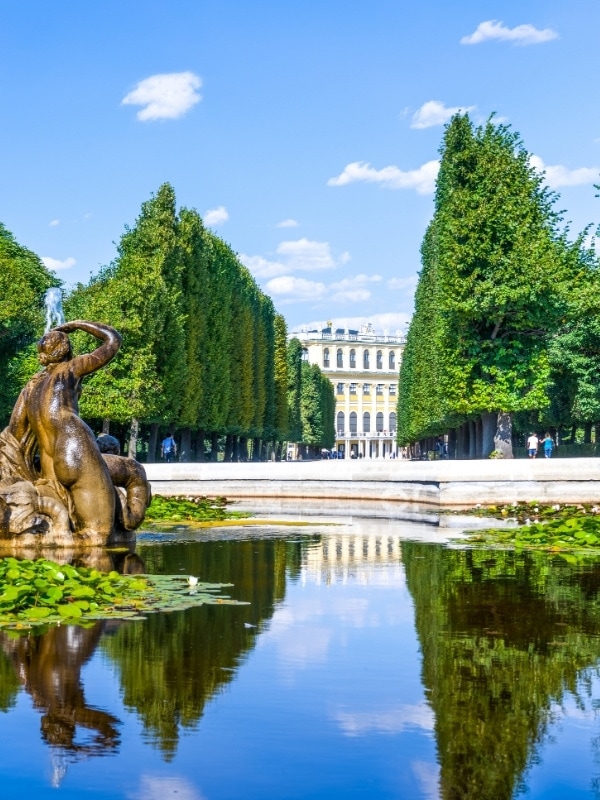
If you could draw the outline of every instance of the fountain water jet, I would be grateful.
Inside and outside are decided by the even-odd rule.
[[[60,325],[64,323],[65,319],[62,306],[62,292],[60,288],[52,287],[45,292],[44,301],[46,309],[46,322],[45,333],[49,332],[53,325]]]

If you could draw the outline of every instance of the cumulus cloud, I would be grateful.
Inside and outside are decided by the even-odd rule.
[[[276,225],[277,228],[294,228],[299,226],[299,222],[297,220],[290,218],[283,220]]]
[[[318,242],[302,238],[298,240],[280,242],[276,250],[276,254],[284,257],[289,269],[303,271],[312,271],[335,268],[337,264],[328,242]]]
[[[205,211],[203,218],[205,224],[211,226],[217,226],[222,224],[229,219],[229,214],[224,206],[219,206],[219,207]]]
[[[51,270],[56,271],[68,269],[72,267],[76,264],[76,259],[69,257],[62,261],[51,257],[44,256],[40,259],[46,267]]]
[[[600,167],[584,167],[572,170],[562,165],[546,165],[540,157],[533,155],[530,158],[530,165],[540,172],[544,172],[547,184],[552,188],[557,188],[567,186],[573,186],[587,184],[593,184],[597,182],[600,171]]]
[[[419,194],[423,195],[433,193],[435,186],[435,182],[439,169],[439,161],[433,160],[426,163],[414,170],[404,171],[395,166],[388,166],[378,170],[374,168],[367,162],[354,162],[347,165],[339,176],[331,178],[326,182],[330,186],[341,186],[356,182],[376,183],[385,188],[394,189],[413,189]]]
[[[393,278],[387,281],[387,285],[390,289],[407,291],[414,292],[418,279],[418,275],[413,275],[405,278]]]
[[[442,125],[458,112],[472,112],[477,106],[451,107],[446,107],[441,101],[435,100],[431,100],[424,103],[414,114],[411,121],[410,127],[416,129],[423,129],[439,125]]]
[[[387,331],[391,334],[395,335],[397,331],[405,332],[410,322],[411,314],[402,312],[386,312],[377,314],[371,314],[367,317],[363,316],[342,316],[328,317],[333,323],[333,328],[347,328],[359,331],[362,324],[370,322],[375,330],[380,333]],[[324,326],[322,320],[313,320],[294,327],[296,331],[304,328],[308,330]]]
[[[260,255],[253,255],[241,254],[240,259],[257,279],[268,279],[285,275],[289,275],[294,272],[331,270],[350,261],[350,255],[347,251],[338,256],[334,255],[328,242],[318,242],[303,238],[298,240],[292,240],[281,242],[276,249],[276,258],[266,258]]]
[[[360,274],[354,277],[341,280],[330,285],[331,299],[335,302],[342,302],[347,301],[354,302],[365,301],[371,297],[371,291],[367,288],[369,283],[377,283],[382,281],[382,277],[376,274],[371,276],[364,274]]]
[[[122,100],[123,105],[143,106],[137,113],[137,118],[141,121],[147,121],[163,119],[175,119],[181,117],[202,99],[199,90],[202,84],[201,78],[189,71],[178,73],[156,74],[141,81]]]
[[[59,225],[60,224],[60,220],[58,219],[54,219],[50,221],[49,226],[51,227],[55,227]]]
[[[265,289],[268,294],[281,299],[284,302],[298,302],[312,300],[317,300],[325,296],[327,289],[325,283],[312,281],[287,275],[287,276],[276,277],[267,282]]]
[[[517,45],[527,45],[543,43],[558,38],[558,33],[550,28],[538,29],[530,24],[524,24],[511,28],[506,27],[501,21],[489,20],[480,23],[475,31],[471,34],[461,38],[460,43],[466,45],[474,45],[490,40],[510,41]]]
[[[240,260],[250,271],[256,278],[266,279],[285,274],[289,269],[287,265],[278,261],[271,261],[261,256],[249,256],[245,254],[240,254]]]

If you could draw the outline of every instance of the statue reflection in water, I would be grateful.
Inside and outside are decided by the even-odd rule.
[[[87,705],[81,680],[81,670],[93,654],[107,623],[99,622],[92,627],[64,626],[51,628],[42,635],[31,634],[15,639],[0,632],[0,646],[11,661],[23,687],[30,694],[35,708],[42,711],[41,728],[42,739],[48,744],[75,758],[103,754],[118,747],[120,740],[118,729],[120,721],[110,713]],[[89,731],[91,735],[78,737],[84,731]]]

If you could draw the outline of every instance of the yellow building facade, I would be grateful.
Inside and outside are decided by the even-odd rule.
[[[292,333],[303,345],[303,358],[312,364],[317,364],[333,384],[336,402],[335,418],[336,432],[336,451],[345,458],[394,458],[398,456],[398,448],[395,440],[398,396],[398,374],[406,339],[400,332],[390,335],[387,331],[379,336],[368,323],[358,331],[333,327],[329,324],[324,329]]]

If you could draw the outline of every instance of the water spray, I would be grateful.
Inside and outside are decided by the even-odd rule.
[[[44,297],[44,301],[46,309],[46,321],[45,334],[53,327],[64,323],[65,319],[62,306],[62,292],[60,288],[52,287],[47,290]]]

